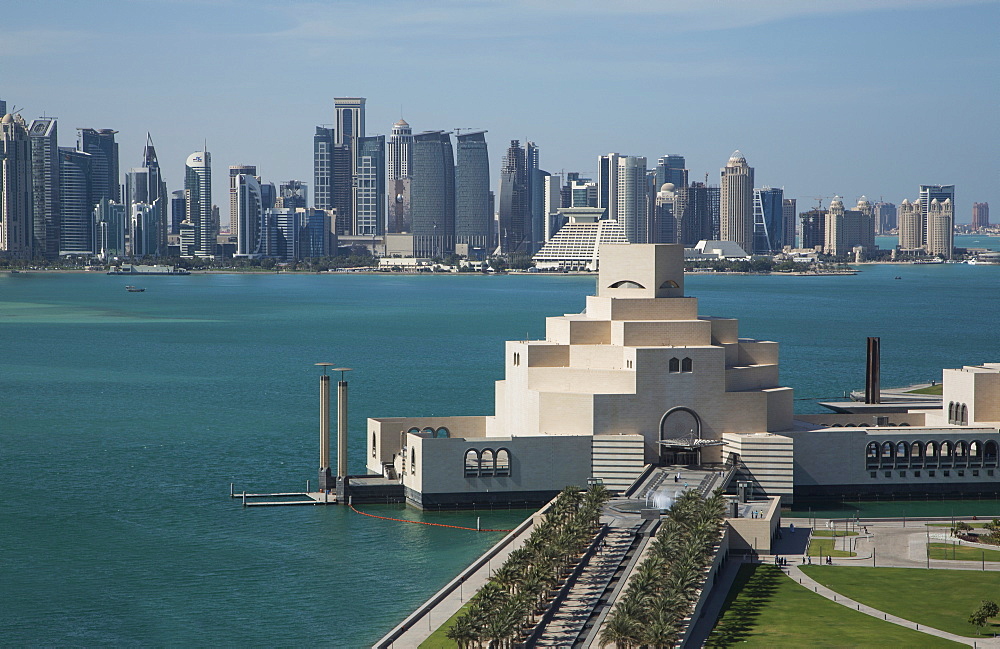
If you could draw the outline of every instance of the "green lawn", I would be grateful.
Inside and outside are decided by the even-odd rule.
[[[456,649],[458,645],[447,637],[446,634],[453,625],[459,616],[465,613],[469,605],[468,601],[450,618],[442,625],[438,628],[424,641],[419,645],[419,649]]]
[[[810,577],[834,590],[862,603],[912,621],[960,635],[972,637],[978,635],[978,630],[966,621],[968,617],[983,599],[997,600],[1000,595],[1000,573],[962,570],[935,570],[900,568],[876,568],[809,565],[800,567]],[[1000,631],[1000,625],[989,625],[984,636]]]
[[[840,540],[833,538],[814,538],[810,542],[808,554],[812,556],[850,557],[856,556],[856,552],[847,551],[838,548],[845,548],[845,541]]]
[[[746,647],[750,648],[793,647],[954,647],[961,645],[882,621],[825,599],[783,575],[778,568],[768,565],[744,565],[741,569],[727,600],[721,617],[707,642],[706,647]]]
[[[943,383],[938,383],[938,384],[929,386],[922,388],[907,391],[906,393],[915,394],[943,395]]]
[[[932,527],[937,527],[950,528],[953,526],[949,523],[929,523],[925,526]],[[973,523],[968,523],[971,527],[976,528],[985,528],[986,523],[978,522]]]
[[[931,559],[940,559],[974,561],[980,561],[984,559],[984,552],[986,561],[1000,561],[1000,550],[986,550],[972,547],[955,545],[948,543],[939,542],[929,544]]]
[[[859,532],[839,530],[816,530],[811,534],[815,537],[834,537],[857,536]]]

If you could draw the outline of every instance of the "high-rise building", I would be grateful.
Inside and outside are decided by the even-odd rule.
[[[333,210],[322,210],[314,208],[296,209],[299,216],[299,225],[301,229],[300,244],[300,253],[303,258],[315,258],[329,256],[336,250],[333,228]]]
[[[105,261],[126,256],[126,234],[127,230],[126,205],[116,203],[106,198],[99,201],[95,207],[94,214],[96,244],[95,253]]]
[[[563,207],[598,207],[599,193],[598,184],[588,179],[572,179],[566,186],[569,191],[569,200],[564,202]]]
[[[545,243],[549,241],[562,225],[562,220],[559,214],[561,208],[562,198],[562,177],[558,175],[549,174],[543,177],[543,211],[545,215],[544,232],[543,234]]]
[[[4,114],[0,120],[0,252],[16,258],[28,259],[32,257],[33,226],[32,181],[32,158],[27,126],[20,115]]]
[[[621,156],[617,153],[611,153],[598,157],[599,170],[598,185],[599,185],[598,206],[607,209],[605,218],[617,220],[618,201],[617,196],[617,175],[619,167],[619,160]]]
[[[990,224],[989,217],[989,204],[986,202],[975,202],[973,204],[971,228],[974,230],[988,228]]]
[[[527,141],[525,145],[525,161],[526,177],[529,206],[529,225],[527,238],[531,243],[527,254],[533,254],[541,247],[544,234],[543,183],[542,178],[548,174],[540,169],[540,156],[539,149],[533,141]]]
[[[926,246],[928,242],[928,212],[931,201],[935,199],[942,203],[945,199],[950,199],[952,207],[956,204],[955,197],[955,185],[919,185],[919,202],[923,223],[922,244]]]
[[[305,211],[288,208],[269,208],[264,210],[262,217],[261,238],[258,254],[263,257],[273,258],[287,262],[295,261],[301,258],[300,244],[301,238],[301,219]]]
[[[442,255],[454,251],[455,214],[455,179],[454,156],[449,133],[442,131],[428,131],[414,135],[411,177],[411,208],[414,255],[420,257]]]
[[[655,204],[655,211],[652,219],[651,238],[650,243],[677,243],[677,228],[679,221],[676,211],[678,203],[678,193],[673,183],[668,182],[662,184],[656,195]]]
[[[121,202],[119,179],[119,160],[118,145],[115,139],[116,131],[109,129],[103,129],[79,128],[78,133],[78,140],[77,149],[92,155],[91,174],[91,198],[95,204],[102,198],[109,198],[116,202]]]
[[[170,208],[170,218],[169,233],[173,235],[180,235],[180,224],[184,221],[186,213],[186,207],[185,194],[183,190],[176,190],[171,193]]]
[[[661,189],[663,184],[670,183],[674,185],[674,191],[688,186],[688,171],[686,168],[686,162],[683,156],[675,154],[669,154],[658,159],[656,169],[655,186]]]
[[[31,150],[33,218],[33,239],[32,246],[33,256],[51,259],[58,257],[59,251],[59,229],[61,210],[59,199],[59,156],[57,136],[57,121],[53,118],[40,118],[32,121],[28,131]]]
[[[933,198],[928,206],[926,225],[927,229],[927,248],[928,254],[938,256],[945,259],[951,259],[953,252],[954,214],[952,201],[949,197],[942,200]]]
[[[354,178],[352,169],[354,164],[351,147],[347,144],[335,144],[333,150],[332,161],[332,194],[333,208],[336,212],[336,219],[335,226],[338,234],[347,235],[353,234],[353,188]]]
[[[895,204],[886,202],[880,200],[874,204],[876,234],[887,234],[891,231],[897,229],[897,210]]]
[[[3,116],[7,114],[7,104],[5,100],[0,100],[0,118],[1,120]]]
[[[354,234],[358,236],[376,236],[384,233],[385,225],[385,184],[386,180],[385,161],[385,135],[362,137],[358,138],[358,152],[354,188]]]
[[[784,222],[783,202],[783,189],[765,187],[753,189],[754,230],[753,247],[747,251],[753,254],[773,254],[782,250],[784,238],[783,231]]]
[[[208,151],[198,151],[190,155],[186,160],[185,181],[185,218],[195,229],[195,247],[192,254],[197,257],[215,257],[217,231],[213,228],[211,177],[211,157]]]
[[[297,209],[307,207],[308,198],[307,183],[297,180],[289,180],[284,182],[280,183],[277,197],[275,203],[275,207],[279,207]]]
[[[321,126],[317,126],[313,140],[314,150],[314,205],[317,209],[330,210],[334,208],[333,201],[333,152],[335,144],[335,133],[334,129]]]
[[[823,249],[825,245],[825,234],[827,211],[820,208],[816,208],[800,214],[799,243],[799,248],[808,249]]]
[[[493,217],[490,207],[490,188],[489,155],[485,135],[486,131],[475,131],[456,135],[455,196],[455,244],[468,244],[470,249],[481,248],[486,253],[493,252]]]
[[[156,204],[152,205],[142,202],[135,202],[122,206],[130,209],[130,216],[128,225],[129,239],[132,256],[137,257],[151,256],[155,257],[161,255],[160,235],[163,230],[159,206],[160,204],[158,200]]]
[[[336,129],[335,144],[346,145],[350,148],[350,156],[352,161],[351,174],[355,173],[357,168],[358,140],[366,135],[365,128],[365,98],[351,97],[335,97]]]
[[[237,178],[241,175],[257,176],[257,169],[255,165],[241,164],[229,166],[229,230],[230,236],[238,238],[240,221],[238,214],[238,195]]]
[[[261,238],[261,221],[264,208],[261,193],[261,186],[256,176],[251,173],[244,173],[230,178],[231,196],[236,195],[235,211],[231,217],[231,233],[235,227],[237,234],[235,257],[249,257],[258,254]]]
[[[647,210],[646,157],[623,156],[618,158],[618,168],[616,176],[616,187],[615,194],[617,201],[617,208],[615,216],[625,229],[626,237],[630,243],[646,243],[648,234]]]
[[[782,236],[781,243],[782,247],[787,246],[794,248],[796,245],[796,228],[797,224],[796,199],[782,198]]]
[[[92,187],[91,176],[93,155],[73,148],[59,147],[60,167],[60,203],[61,207],[59,255],[85,255],[94,254],[95,244],[93,210],[96,203],[92,198]]]
[[[131,249],[133,254],[155,256],[166,254],[167,237],[169,226],[168,221],[169,199],[156,154],[151,138],[147,132],[147,140],[144,148],[142,166],[137,168],[132,168],[126,175],[124,204],[126,212],[129,216]],[[133,232],[140,233],[141,241],[131,236]]]
[[[714,232],[713,215],[718,214],[718,188],[709,186],[700,182],[693,182],[688,187],[674,188],[676,194],[673,210],[675,221],[674,229],[676,242],[688,247],[692,247],[702,240],[713,240],[718,238]]]
[[[898,211],[899,248],[905,250],[914,250],[922,247],[924,226],[919,200],[912,202],[905,198],[899,206]]]
[[[748,166],[744,156],[738,150],[733,153],[725,167],[721,169],[720,224],[720,234],[721,240],[734,242],[747,251],[753,250],[754,221],[753,216],[753,199],[754,169]]]
[[[519,252],[530,253],[530,198],[528,191],[525,151],[518,140],[511,140],[501,167],[498,194],[499,244],[501,252],[508,254]]]
[[[396,179],[409,177],[412,158],[412,149],[413,137],[410,125],[405,120],[401,119],[392,125],[388,144],[387,163],[387,181],[390,185]]]
[[[832,200],[825,220],[824,249],[825,254],[841,256],[851,253],[857,246],[869,251],[874,249],[874,209],[863,195],[859,200],[855,210],[846,210],[840,197],[836,197]]]

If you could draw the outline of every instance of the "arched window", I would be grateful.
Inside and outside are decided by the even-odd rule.
[[[479,452],[475,449],[468,449],[465,454],[465,460],[464,464],[465,468],[465,477],[474,477],[479,475],[480,459]]]
[[[427,426],[421,431],[425,436],[430,437],[434,437],[435,433],[435,429],[433,427]]]
[[[980,466],[982,463],[982,444],[978,441],[970,441],[969,446],[968,455],[970,463],[976,466]]]
[[[879,456],[879,446],[877,442],[872,442],[867,445],[866,456],[869,460],[873,459],[877,459]]]
[[[417,427],[412,427],[406,432],[409,434],[419,434],[421,430]]]
[[[933,459],[937,458],[938,452],[938,447],[936,442],[931,441],[926,443],[925,450],[925,456],[929,459]]]
[[[961,407],[960,414],[959,418],[962,425],[968,425],[968,410],[966,404],[962,404]]]
[[[371,445],[371,453],[372,457],[376,457],[376,435],[374,431],[372,432]]]
[[[678,358],[671,358],[669,361],[669,373],[676,373],[680,371],[680,362]]]
[[[416,474],[416,460],[415,447],[411,449],[410,463],[411,465],[411,474]]]
[[[624,280],[612,283],[608,288],[629,288],[644,289],[645,287],[637,282],[628,280]]]
[[[956,406],[955,402],[949,402],[948,409],[948,424],[955,424],[957,419],[956,412]]]
[[[956,460],[962,459],[963,461],[967,456],[967,443],[964,441],[957,441],[955,445],[954,453]]]
[[[900,441],[896,446],[896,455],[898,458],[905,459],[907,458],[909,445],[905,442]]]
[[[440,438],[450,438],[450,432],[448,428],[444,427],[440,427],[436,430],[435,437]]]
[[[921,442],[915,442],[911,444],[910,452],[911,458],[916,459],[921,459],[923,456],[923,448]]]
[[[496,467],[494,451],[488,448],[482,450],[479,467],[479,476],[494,476]]]
[[[993,466],[997,465],[998,455],[998,443],[992,440],[990,440],[985,442],[984,447],[984,460],[985,464]]]
[[[940,446],[940,455],[942,459],[950,459],[952,454],[953,447],[950,441],[943,441]]]
[[[691,358],[687,357],[682,360],[681,367],[681,371],[684,372],[689,373],[693,371],[693,363]]]
[[[659,289],[679,288],[679,284],[673,280],[666,280],[660,285]]]
[[[495,475],[499,477],[509,476],[511,468],[510,461],[510,453],[508,449],[504,448],[499,448],[496,452],[495,462],[496,460]]]
[[[882,444],[881,451],[881,457],[884,459],[892,459],[894,452],[894,445],[890,442],[887,441]]]

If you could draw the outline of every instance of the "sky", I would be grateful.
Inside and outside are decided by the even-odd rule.
[[[957,222],[970,222],[973,201],[989,201],[1000,216],[1000,37],[1000,2],[963,0],[504,0],[34,0],[22,10],[0,10],[0,96],[29,119],[43,115],[59,117],[60,145],[73,146],[77,127],[118,129],[121,171],[139,165],[147,131],[151,134],[170,191],[182,188],[185,158],[207,142],[213,164],[215,201],[228,213],[228,165],[255,164],[265,181],[304,180],[312,187],[312,135],[317,124],[333,124],[335,96],[367,97],[367,134],[386,134],[401,115],[418,130],[487,129],[494,185],[510,139],[532,140],[540,147],[542,169],[595,174],[599,154],[645,155],[651,168],[659,155],[684,154],[691,178],[719,184],[719,170],[737,148],[754,168],[757,186],[783,187],[803,211],[837,194],[849,205],[861,195],[893,202],[916,198],[919,184],[956,184]]]

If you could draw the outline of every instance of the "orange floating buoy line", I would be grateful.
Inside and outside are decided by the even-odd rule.
[[[366,516],[378,519],[391,521],[449,528],[454,529],[482,532],[509,532],[513,529],[479,529],[475,528],[451,525],[394,518],[375,515],[361,511],[354,507],[350,502],[349,504],[350,509],[356,513]]]

